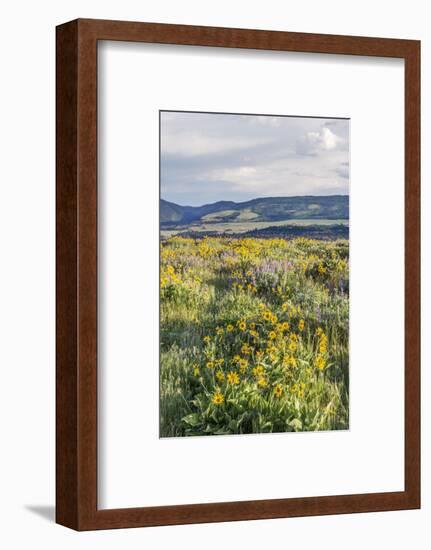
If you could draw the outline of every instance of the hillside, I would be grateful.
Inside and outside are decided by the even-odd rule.
[[[160,199],[160,222],[162,227],[176,226],[199,222],[209,224],[224,222],[232,223],[249,221],[260,222],[307,219],[308,220],[337,220],[349,218],[349,197],[345,195],[333,195],[329,196],[307,196],[258,198],[244,202],[222,201],[197,207],[189,206],[182,206]]]

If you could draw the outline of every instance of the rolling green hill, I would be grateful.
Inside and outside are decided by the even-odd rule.
[[[206,224],[226,222],[233,223],[246,221],[261,222],[304,219],[311,220],[337,220],[349,218],[349,197],[345,195],[333,195],[329,196],[307,196],[258,198],[248,201],[238,203],[231,201],[222,201],[197,207],[187,206],[182,206],[160,199],[160,222],[162,227],[185,225],[192,223],[201,222]]]

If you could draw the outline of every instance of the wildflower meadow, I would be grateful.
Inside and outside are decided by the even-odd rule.
[[[340,430],[349,429],[349,247],[347,240],[314,240],[308,239],[216,237],[189,238],[175,236],[161,241],[160,260],[160,437]]]

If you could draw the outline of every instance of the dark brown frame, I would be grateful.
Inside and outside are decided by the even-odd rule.
[[[287,517],[410,509],[420,508],[420,41],[327,35],[146,23],[79,19],[57,27],[57,196],[56,200],[57,228],[57,282],[56,457],[56,522],[77,530],[118,528]],[[402,58],[405,62],[405,491],[397,492],[234,502],[97,510],[97,40],[110,40],[189,45]]]

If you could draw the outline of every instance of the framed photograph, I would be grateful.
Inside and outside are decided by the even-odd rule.
[[[119,528],[410,509],[420,508],[420,45],[419,41],[81,19],[57,27],[57,395],[56,522],[77,530]]]

